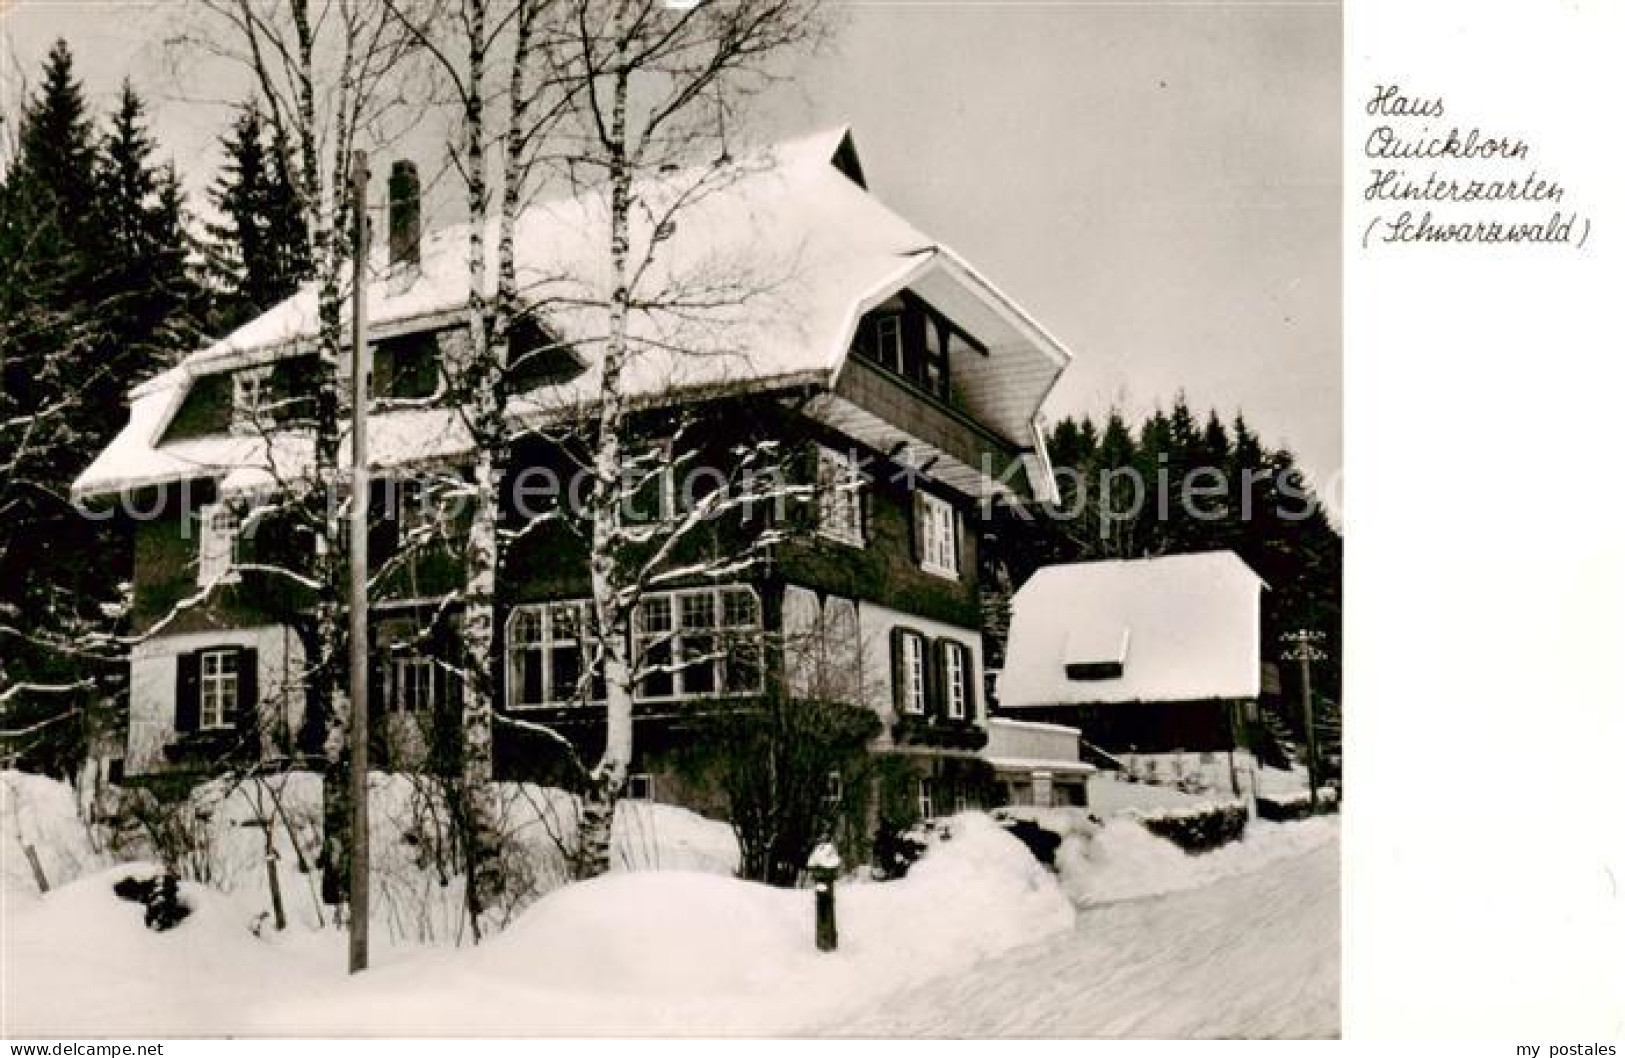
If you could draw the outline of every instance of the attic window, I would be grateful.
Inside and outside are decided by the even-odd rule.
[[[866,316],[860,323],[852,345],[857,354],[944,403],[950,402],[952,394],[951,368],[956,361],[962,363],[972,354],[986,355],[985,347],[915,295],[905,291],[897,298]]]
[[[250,433],[263,424],[260,419],[270,404],[270,382],[273,369],[269,366],[234,371],[232,378],[232,407],[231,430],[236,433]]]
[[[532,320],[526,318],[516,321],[510,338],[508,364],[508,387],[511,392],[522,393],[546,386],[558,385],[573,380],[584,372],[585,365],[572,349],[546,332]]]
[[[1074,628],[1067,636],[1064,658],[1064,671],[1069,680],[1082,682],[1123,678],[1131,631],[1126,627],[1117,628],[1100,626]]]
[[[439,365],[439,341],[434,331],[421,331],[376,341],[373,351],[372,392],[373,400],[427,400],[437,395],[440,386]]]
[[[1071,663],[1065,666],[1067,678],[1074,681],[1083,681],[1113,679],[1121,678],[1123,674],[1123,663],[1116,661]]]

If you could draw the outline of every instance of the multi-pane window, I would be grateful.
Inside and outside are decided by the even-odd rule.
[[[968,699],[968,662],[967,651],[962,645],[951,642],[943,642],[943,653],[944,690],[946,713],[950,719],[965,719]]]
[[[958,578],[959,569],[957,511],[946,501],[930,493],[916,493],[917,501],[916,515],[918,525],[920,561],[922,569],[939,575]]]
[[[577,704],[583,701],[583,684],[591,649],[588,634],[588,605],[581,601],[563,601],[520,607],[513,612],[509,621],[510,690],[509,698],[512,708],[532,708],[544,706]],[[601,678],[591,680],[591,698],[596,701],[604,697]]]
[[[429,712],[435,708],[435,662],[433,658],[412,654],[392,658],[392,692],[389,704],[391,711],[404,713]]]
[[[227,503],[205,505],[200,512],[199,567],[198,580],[200,585],[205,586],[229,577],[237,560],[236,548],[239,536],[240,522],[237,512]]]
[[[232,375],[232,412],[231,427],[234,432],[252,432],[263,424],[259,420],[270,404],[271,378],[272,369],[267,366],[236,371]]]
[[[861,548],[864,543],[863,502],[861,493],[862,475],[857,461],[851,454],[820,447],[818,453],[818,531],[826,537]]]
[[[928,820],[935,817],[935,809],[933,795],[933,785],[932,780],[925,778],[918,779],[917,802],[920,818]]]
[[[940,313],[916,297],[905,292],[898,300],[881,307],[861,321],[854,338],[854,347],[858,354],[937,400],[951,403],[953,399],[951,369],[955,363],[968,364],[972,357],[986,356],[985,347]]]
[[[205,651],[201,656],[199,670],[199,727],[203,730],[225,728],[233,726],[235,709],[239,691],[238,650]]]
[[[927,701],[926,666],[927,662],[925,640],[920,634],[905,631],[900,638],[900,673],[902,681],[901,697],[903,712],[922,716],[926,711]]]
[[[633,654],[635,666],[642,675],[636,696],[644,700],[655,700],[754,693],[762,688],[761,646],[762,630],[760,607],[754,592],[741,586],[684,590],[645,596],[634,616]]]

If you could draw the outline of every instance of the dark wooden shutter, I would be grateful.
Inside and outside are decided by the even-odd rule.
[[[927,712],[942,719],[947,720],[946,661],[946,653],[949,648],[949,641],[941,638],[929,642],[929,657],[926,664],[927,678]]]
[[[244,647],[237,650],[237,699],[234,705],[234,724],[246,749],[253,755],[258,756],[261,724],[257,666],[257,649]]]
[[[176,714],[175,727],[177,734],[195,732],[199,726],[200,714],[199,669],[200,656],[198,652],[186,652],[177,656],[177,673],[175,697]]]
[[[966,576],[966,559],[964,547],[964,520],[960,511],[956,508],[950,508],[953,531],[953,566],[962,581]]]
[[[899,717],[906,714],[906,673],[904,649],[904,638],[909,634],[900,627],[894,627],[890,633],[891,647],[891,661],[894,708]]]
[[[958,645],[961,655],[964,684],[965,718],[966,723],[974,722],[977,717],[977,690],[980,678],[979,674],[973,671],[974,657],[972,651],[963,645]]]
[[[924,505],[921,492],[912,489],[908,494],[906,503],[909,528],[909,538],[910,556],[916,567],[922,563],[924,554],[924,532],[922,522]]]

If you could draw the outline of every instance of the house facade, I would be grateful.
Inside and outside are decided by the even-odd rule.
[[[875,716],[867,816],[888,821],[934,815],[998,796],[988,761],[978,527],[987,504],[1047,498],[1054,489],[1035,418],[1070,356],[1063,347],[961,259],[892,213],[869,193],[849,134],[841,130],[775,147],[668,227],[639,235],[670,264],[724,258],[764,290],[677,334],[647,319],[625,381],[643,446],[632,521],[655,529],[681,522],[705,496],[683,469],[710,466],[725,483],[741,451],[774,447],[788,490],[773,503],[736,507],[684,536],[643,591],[626,635],[637,667],[632,793],[714,809],[719,793],[696,779],[685,757],[717,719],[769,697],[845,702]],[[321,755],[322,721],[309,689],[315,661],[313,543],[278,499],[313,464],[308,421],[315,368],[316,294],[308,289],[132,392],[130,422],[73,487],[81,504],[129,523],[135,554],[130,720],[122,771],[128,780],[184,780],[230,764],[295,765]],[[467,343],[466,228],[419,238],[416,203],[393,202],[390,255],[370,262],[371,656],[377,755],[383,767],[432,767],[439,733],[458,722],[457,629],[466,516],[444,499],[466,484],[473,446],[453,386]],[[566,427],[591,406],[596,368],[591,290],[603,217],[590,198],[540,203],[521,218],[515,250],[530,312],[513,335],[507,383],[514,440],[504,482],[509,542],[499,580],[500,661],[489,675],[498,709],[494,748],[499,777],[553,782],[600,751],[604,736],[602,675],[594,670],[586,542],[570,519],[522,514],[539,481],[565,482],[590,454],[573,448]]]

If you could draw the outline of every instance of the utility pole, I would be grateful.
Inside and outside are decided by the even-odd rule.
[[[357,150],[352,155],[353,276],[352,369],[351,373],[352,457],[349,564],[349,658],[351,754],[351,829],[349,882],[350,927],[349,972],[353,974],[368,968],[369,894],[368,729],[368,495],[366,428],[370,393],[366,309],[368,238],[367,192],[369,177],[366,152]]]
[[[1320,784],[1318,742],[1313,704],[1310,662],[1323,659],[1327,656],[1317,645],[1323,638],[1323,633],[1309,630],[1299,630],[1281,636],[1289,646],[1282,656],[1284,660],[1296,660],[1300,662],[1303,716],[1305,729],[1310,787],[1311,812],[1319,812],[1318,792]]]

